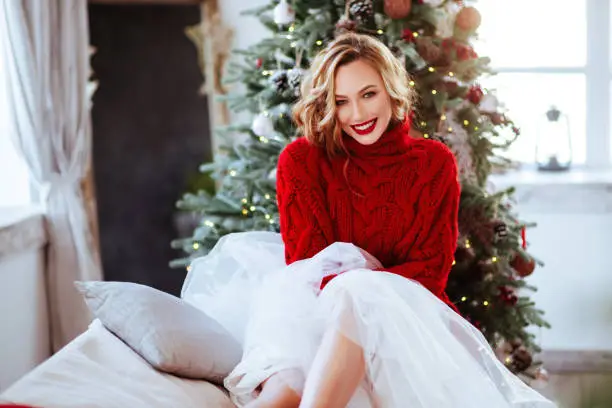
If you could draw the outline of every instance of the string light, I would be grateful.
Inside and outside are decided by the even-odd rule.
[[[269,141],[268,139],[262,136],[259,138],[260,142],[264,143],[268,143]]]
[[[470,241],[466,239],[465,243],[465,247],[468,248],[472,247],[471,246],[471,245]]]
[[[434,67],[430,67],[428,68],[429,72],[435,72],[435,68]]]
[[[383,34],[383,30],[379,29],[378,31],[377,29],[377,33],[380,35]]]
[[[478,131],[479,129],[478,125],[477,127],[476,125],[474,128],[475,131]]]
[[[212,227],[214,226],[214,223],[210,222],[212,221],[206,220],[204,223],[205,226]]]
[[[237,174],[235,170],[231,170],[229,173],[231,177],[232,176],[233,177],[237,175],[235,174]]]
[[[244,204],[245,204],[249,201],[245,198],[244,198],[240,201]]]
[[[275,223],[273,219],[270,219],[269,222],[270,224],[274,224]]]
[[[431,94],[435,94],[433,95],[437,94],[437,89],[436,91],[435,89],[431,91],[433,93]]]
[[[465,126],[468,126],[469,125],[469,121],[468,120],[464,120],[464,122],[463,122]]]
[[[410,86],[413,87],[415,86],[415,82],[411,80],[409,83]]]
[[[449,72],[448,74],[451,78],[452,76],[453,78],[454,74],[453,72]]]
[[[188,272],[192,269],[191,266],[192,265],[190,265],[186,267],[187,272]]]
[[[256,208],[253,206],[251,206],[250,209],[250,211],[254,212]]]
[[[270,199],[270,195],[269,194],[265,194],[265,199],[269,199],[268,200]]]
[[[465,297],[464,295],[461,299],[462,302],[465,302],[467,299],[466,295]]]
[[[199,249],[200,246],[199,243],[195,242],[193,245],[193,249],[195,250]]]
[[[453,128],[452,127],[448,127],[448,132],[452,132],[453,130]]]
[[[444,120],[442,121],[446,120],[447,116],[446,118],[446,115],[442,114],[444,115],[441,115],[441,120]]]
[[[429,134],[425,133],[424,136],[424,138],[429,138]]]
[[[265,219],[269,219],[268,220],[272,217],[268,214],[265,214]]]
[[[292,24],[288,29],[289,32],[294,32],[295,28],[294,24],[293,26]]]
[[[291,42],[290,46],[293,48],[295,48],[297,44],[298,43],[294,41],[292,42]]]
[[[486,299],[483,303],[484,306],[488,306],[489,304],[489,303]]]
[[[322,41],[321,40],[317,40],[316,43],[316,45],[320,46],[321,44],[322,46]]]
[[[512,363],[512,359],[509,355],[507,358],[506,356],[505,363],[508,365]]]
[[[248,214],[248,210],[247,209],[243,209],[242,212],[242,214],[246,216]]]
[[[425,121],[421,121],[420,124],[422,127],[426,126],[427,123]]]
[[[456,264],[456,260],[453,260],[452,265],[454,266]]]
[[[494,263],[498,261],[498,258],[494,256],[495,257],[492,257],[491,261],[494,262]]]
[[[417,38],[419,35],[419,33],[417,32],[413,32],[412,34],[414,38]]]

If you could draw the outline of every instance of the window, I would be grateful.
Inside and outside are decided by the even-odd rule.
[[[569,117],[574,166],[607,167],[611,163],[610,136],[611,95],[610,90],[610,9],[609,0],[577,0],[560,2],[556,0],[515,0],[511,2],[501,2],[497,0],[479,0],[475,5],[482,14],[482,23],[478,32],[479,37],[474,46],[479,55],[490,57],[492,68],[499,74],[485,78],[482,82],[483,87],[496,89],[499,101],[508,110],[508,114],[521,130],[521,135],[505,154],[509,157],[524,163],[534,163],[538,122],[553,104]]]
[[[6,71],[3,64],[3,53],[0,48],[0,206],[15,206],[27,204],[31,202],[31,194],[28,170],[25,163],[18,155],[16,150],[11,140],[10,130],[8,124],[8,99],[6,85],[7,82]],[[2,46],[2,40],[0,37],[0,47]]]

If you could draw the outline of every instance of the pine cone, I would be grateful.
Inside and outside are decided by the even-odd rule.
[[[512,368],[515,372],[523,372],[531,366],[533,359],[529,352],[524,346],[520,346],[513,352],[512,357],[513,357]]]
[[[357,24],[355,21],[349,19],[343,18],[337,22],[335,28],[336,26],[335,35],[337,36],[343,34],[347,32],[351,32],[356,30]]]
[[[275,85],[277,92],[281,92],[287,89],[288,87],[288,80],[287,71],[283,70],[279,70],[275,72],[270,76],[270,82]]]
[[[416,44],[416,49],[423,59],[429,63],[433,63],[439,60],[442,54],[441,49],[435,45],[431,38],[425,37],[418,37],[415,42]]]
[[[372,18],[374,14],[372,2],[371,0],[355,0],[350,3],[349,12],[354,19],[360,23],[364,23],[368,21]]]

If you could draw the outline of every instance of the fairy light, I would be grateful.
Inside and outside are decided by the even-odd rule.
[[[265,194],[264,198],[265,196],[265,199],[269,200],[270,199],[270,195],[269,194]]]
[[[243,209],[242,212],[242,214],[246,216],[248,214],[248,210],[247,209]]]
[[[435,89],[431,91],[433,93],[431,94],[435,94],[433,95],[437,94],[437,89],[436,91]]]
[[[466,248],[470,248],[471,246],[471,244],[469,240],[466,240],[465,245]]]
[[[236,176],[237,172],[235,170],[231,170],[229,173],[231,177],[232,175],[232,177]]]
[[[267,218],[268,220],[272,217],[268,214],[265,214],[264,218],[265,217],[266,220]]]
[[[294,24],[293,26],[292,24],[288,29],[289,32],[294,32],[295,28]]]
[[[383,34],[383,30],[379,29],[378,31],[377,29],[377,33],[380,35]]]
[[[193,245],[193,249],[195,250],[199,249],[200,246],[199,243],[195,242]]]
[[[322,45],[323,42],[321,40],[318,40],[314,43],[317,43],[315,44],[319,46]]]
[[[262,136],[259,138],[260,142],[264,143],[268,143],[269,141],[268,139],[263,136]]]
[[[413,32],[412,34],[414,38],[415,38],[419,37],[419,33],[417,32]]]
[[[467,297],[465,296],[464,295],[461,299],[462,303],[463,302],[467,301]]]
[[[295,48],[297,44],[298,43],[294,41],[290,43],[290,46],[293,48]]]
[[[248,202],[247,198],[244,198],[240,201],[244,204],[246,204]]]
[[[452,71],[448,73],[448,76],[453,77],[454,75],[454,74]]]
[[[428,70],[430,72],[435,72],[435,68],[433,67],[429,67]]]
[[[505,358],[505,363],[508,365],[512,363],[512,358],[509,356]]]
[[[424,136],[424,138],[429,138],[429,134],[427,133],[425,133]]]
[[[445,120],[447,119],[446,115],[442,114],[440,119],[444,121]]]
[[[486,306],[490,305],[489,304],[489,303],[486,299],[484,302],[483,300],[483,305]]]
[[[411,80],[409,83],[410,86],[413,87],[415,86],[415,82]]]
[[[456,264],[456,260],[453,260],[452,265],[454,266]]]
[[[468,120],[464,120],[463,122],[465,126],[468,126],[469,125],[469,121]]]
[[[214,225],[214,223],[210,222],[212,221],[206,220],[204,223],[205,226],[209,227],[213,227]]]
[[[479,129],[478,125],[477,127],[476,125],[474,128],[475,131],[478,131]]]
[[[187,272],[191,271],[192,268],[190,264],[189,266],[186,267]]]
[[[253,206],[252,206],[249,208],[251,212],[253,212],[257,209]]]
[[[273,219],[270,219],[269,222],[270,224],[274,224],[275,223]]]
[[[491,261],[494,263],[498,261],[498,258],[494,256],[494,257],[491,258]]]
[[[453,130],[453,128],[452,127],[448,127],[448,132],[452,132]]]
[[[422,127],[426,126],[427,123],[425,121],[421,121],[420,124]]]

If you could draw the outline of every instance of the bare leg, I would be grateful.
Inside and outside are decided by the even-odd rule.
[[[365,362],[363,349],[357,344],[339,332],[334,328],[330,328],[325,334],[307,378],[300,408],[345,408],[365,375]]]
[[[292,388],[289,384],[299,389],[302,384],[294,384],[300,381],[300,379],[295,378],[296,373],[286,373],[281,371],[267,379],[262,385],[262,390],[259,396],[253,401],[243,407],[246,408],[298,408],[300,403],[301,398],[298,390]],[[288,374],[292,378],[285,378]],[[301,378],[303,384],[303,376]]]

